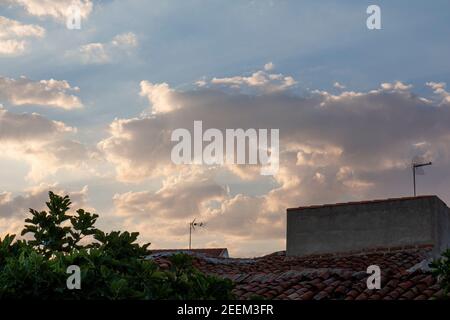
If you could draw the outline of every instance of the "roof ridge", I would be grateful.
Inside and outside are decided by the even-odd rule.
[[[148,249],[151,251],[189,251],[206,250],[227,250],[227,248],[225,247],[214,247],[210,248],[196,248],[188,249],[190,248],[180,249],[165,248],[153,249]]]
[[[353,205],[366,204],[383,202],[396,201],[403,201],[420,199],[429,198],[436,198],[441,199],[436,195],[423,195],[419,196],[400,197],[394,198],[376,199],[370,200],[354,201],[346,202],[334,203],[315,205],[301,206],[297,207],[287,208],[287,211],[295,210],[312,209],[318,208],[329,207],[349,205]]]

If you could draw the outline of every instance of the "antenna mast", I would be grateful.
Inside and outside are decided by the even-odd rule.
[[[203,222],[198,223],[196,222],[196,218],[194,218],[194,220],[189,223],[189,250],[191,250],[192,244],[192,231],[196,229],[195,228],[196,226],[201,227],[205,226]]]
[[[413,175],[413,182],[414,196],[416,196],[416,173],[423,176],[424,172],[422,168],[423,167],[432,165],[432,162],[424,162],[419,159],[419,158],[415,158],[412,163]]]

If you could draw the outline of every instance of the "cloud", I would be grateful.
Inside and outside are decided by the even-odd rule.
[[[224,188],[211,181],[199,181],[185,183],[181,181],[175,185],[170,186],[168,191],[164,186],[155,193],[147,192],[131,192],[114,195],[115,212],[125,218],[124,224],[130,229],[140,231],[146,241],[151,241],[155,247],[184,247],[188,230],[188,223],[195,218],[199,222],[203,222],[203,228],[197,228],[194,233],[198,243],[214,242],[218,246],[226,246],[235,252],[244,248],[243,241],[247,244],[257,241],[277,240],[283,238],[285,227],[278,214],[269,213],[264,207],[265,203],[264,198],[259,198],[242,195],[231,196],[225,192]],[[249,248],[242,250],[248,254]]]
[[[1,107],[0,104],[0,140],[4,143],[14,141],[18,142],[25,141],[37,141],[60,134],[68,132],[74,132],[75,129],[66,125],[62,122],[50,120],[36,113],[26,113],[18,114],[12,113]]]
[[[118,214],[122,216],[135,217],[145,217],[173,219],[191,218],[207,209],[210,202],[223,200],[226,196],[226,190],[206,175],[192,175],[180,177],[171,177],[165,180],[162,187],[155,192],[143,191],[145,192],[130,192],[114,195],[113,199]]]
[[[83,63],[90,64],[88,63],[97,64],[101,64],[110,62],[110,57],[106,51],[104,45],[100,43],[92,43],[81,46],[79,49],[79,52],[78,52]]]
[[[7,217],[22,217],[27,214],[30,208],[38,210],[42,210],[46,208],[45,203],[48,199],[48,192],[52,191],[60,195],[65,195],[69,193],[63,189],[56,184],[51,185],[45,184],[41,184],[39,185],[25,190],[25,194],[13,196],[12,192],[4,192],[0,193],[0,217],[4,218]],[[88,187],[86,186],[81,189],[82,190],[70,192],[69,194],[72,202],[72,209],[79,208],[85,208],[87,204],[87,199]]]
[[[110,125],[109,132],[110,136],[98,143],[98,148],[109,162],[115,164],[118,179],[124,181],[131,181],[144,179],[148,177],[163,175],[167,168],[174,165],[169,162],[167,157],[170,152],[170,146],[166,143],[160,143],[163,141],[170,141],[170,132],[164,129],[162,125],[150,118],[136,119],[117,119]]]
[[[405,174],[409,177],[411,159],[417,155],[423,155],[441,165],[433,170],[439,170],[442,179],[450,178],[447,167],[450,163],[450,108],[442,108],[431,100],[412,92],[412,86],[401,82],[383,83],[379,88],[365,92],[344,91],[338,94],[317,90],[299,96],[287,91],[266,91],[262,94],[207,87],[185,91],[175,90],[165,83],[160,84],[143,81],[141,85],[141,95],[148,97],[153,113],[130,119],[116,119],[110,126],[109,136],[98,144],[99,149],[116,168],[119,180],[134,181],[156,178],[171,182],[156,192],[143,191],[118,194],[114,197],[117,212],[137,229],[162,233],[169,243],[175,243],[186,230],[186,221],[194,216],[206,223],[208,232],[197,236],[202,241],[212,241],[211,237],[219,237],[224,245],[236,245],[242,241],[259,243],[268,239],[281,242],[284,237],[286,207],[401,195],[409,190],[409,182],[404,179]],[[170,155],[173,144],[170,140],[171,132],[180,127],[192,131],[194,120],[201,120],[205,130],[212,127],[221,130],[228,128],[263,128],[280,130],[280,170],[276,175],[263,181],[258,171],[251,166],[235,166],[213,167],[171,164]],[[209,178],[201,183],[218,192],[209,194],[214,200],[202,197],[207,189],[194,182],[196,176],[207,173]],[[236,191],[232,185],[230,192],[221,192],[228,188],[223,176],[230,176],[248,192]],[[260,195],[250,195],[248,191],[260,185],[272,186]],[[157,224],[158,228],[144,222],[146,216]],[[443,88],[439,83],[434,90]],[[230,79],[242,79],[239,75]]]
[[[211,206],[217,206],[220,202],[225,201],[228,197],[226,188],[219,185],[208,171],[178,174],[173,173],[162,181],[162,185],[157,191],[128,192],[114,195],[113,200],[115,208],[114,213],[123,219],[123,224],[127,229],[141,231],[141,240],[151,242],[153,248],[170,247],[184,247],[185,237],[189,221],[197,217],[200,223],[204,218],[204,214],[211,211]],[[216,234],[208,227],[209,237],[214,238]]]
[[[274,220],[271,220],[266,209],[264,207],[265,199],[260,197],[253,197],[240,194],[222,202],[220,208],[212,211],[206,221],[209,229],[230,235],[253,239],[260,237],[265,233],[265,237],[274,237],[279,235],[279,230]]]
[[[180,108],[180,105],[177,101],[177,93],[169,87],[168,83],[154,84],[147,81],[141,81],[140,85],[141,89],[140,94],[141,96],[146,97],[151,105],[152,113],[155,114],[168,112],[176,110]]]
[[[412,85],[407,85],[401,82],[401,81],[397,81],[393,83],[383,83],[381,84],[381,88],[384,90],[394,90],[399,91],[408,90],[412,88]]]
[[[391,136],[404,137],[410,135],[418,137],[425,132],[413,132],[408,125],[401,128],[393,123],[405,121],[402,112],[413,114],[417,122],[438,121],[433,115],[436,110],[402,87],[394,84],[389,91],[386,84],[383,88],[365,93],[359,92],[344,92],[336,96],[326,92],[316,92],[309,98],[275,94],[251,97],[245,94],[232,94],[215,90],[183,92],[173,90],[166,84],[155,84],[141,82],[141,94],[146,94],[155,110],[152,116],[132,119],[117,119],[111,125],[110,130],[111,136],[101,142],[99,146],[117,167],[122,178],[142,178],[163,172],[159,168],[170,166],[170,152],[172,145],[170,138],[171,131],[177,128],[186,128],[191,129],[195,120],[202,120],[206,128],[277,128],[282,131],[281,138],[285,146],[299,143],[292,138],[302,139],[303,146],[294,145],[297,150],[296,164],[301,165],[303,160],[318,163],[322,157],[324,164],[332,157],[345,157],[347,150],[362,150],[373,142],[372,147],[382,148],[385,141]],[[379,126],[387,127],[383,134],[373,135],[370,130],[376,131]],[[377,163],[377,167],[395,165],[392,161]],[[354,129],[362,130],[360,138],[354,136]],[[388,123],[384,121],[384,114],[390,114]],[[400,105],[395,108],[391,110],[391,105]],[[407,107],[412,104],[418,107]],[[411,140],[409,144],[417,141]]]
[[[111,45],[117,47],[126,49],[129,48],[135,47],[138,45],[138,41],[136,36],[133,32],[129,32],[127,33],[123,33],[116,36],[115,36],[111,42]]]
[[[30,38],[40,38],[44,37],[45,33],[45,29],[37,25],[23,24],[18,21],[14,20],[1,16],[0,17],[0,56],[15,56],[22,55],[26,50],[29,44],[25,39]]]
[[[334,88],[340,89],[342,90],[346,88],[346,86],[338,82],[335,82],[333,85]]]
[[[110,42],[104,43],[91,43],[80,46],[76,51],[70,51],[66,53],[67,57],[79,60],[85,64],[105,64],[114,62],[124,55],[130,54],[132,49],[138,46],[138,41],[136,35],[131,32],[116,35]]]
[[[16,106],[29,105],[37,105],[63,109],[68,110],[82,107],[83,105],[78,97],[69,92],[78,92],[80,88],[72,87],[66,80],[53,80],[55,79],[34,81],[22,76],[18,79],[14,79],[0,76],[0,99],[8,101],[11,104]]]
[[[42,27],[35,25],[31,25],[23,24],[18,21],[14,20],[1,16],[0,17],[0,27],[1,25],[0,34],[0,38],[5,39],[5,38],[14,37],[24,38],[29,37],[42,37],[45,35],[45,31]]]
[[[67,135],[76,133],[76,129],[68,126],[62,122],[50,120],[36,113],[29,113],[15,114],[0,107],[0,142],[2,146],[2,153],[0,157],[10,158],[26,162],[30,167],[27,178],[33,181],[37,181],[41,180],[45,177],[56,173],[63,169],[79,171],[81,176],[82,173],[91,175],[95,172],[93,166],[87,164],[90,160],[94,160],[98,158],[98,152],[71,138]]]
[[[81,190],[75,190],[68,192],[56,184],[42,184],[28,189],[22,194],[13,195],[13,193],[4,191],[0,193],[0,236],[10,233],[11,234],[19,234],[23,228],[25,223],[24,221],[29,215],[29,209],[32,208],[39,211],[43,210],[47,210],[45,204],[48,199],[48,192],[52,191],[62,196],[68,194],[72,202],[71,209],[71,213],[80,208],[88,210],[92,209],[87,206],[88,198],[88,187],[84,186]]]
[[[271,93],[284,91],[296,85],[297,81],[292,77],[281,74],[271,73],[271,72],[275,67],[273,63],[269,62],[264,66],[264,70],[257,71],[248,76],[238,76],[219,78],[215,77],[209,81],[209,84],[232,88],[235,89],[241,89],[250,88],[259,90],[265,93]],[[200,83],[204,86],[205,82]]]
[[[195,84],[199,87],[206,87],[208,83],[205,79],[201,79],[195,82]]]
[[[20,41],[8,39],[9,40],[0,40],[0,55],[7,56],[14,56],[22,54],[25,50],[25,41]]]
[[[275,67],[275,65],[271,62],[267,63],[264,65],[264,70],[266,71],[270,71],[274,69]]]
[[[436,83],[438,82],[427,82],[426,85],[435,91],[434,92],[434,93],[442,97],[442,101],[441,104],[450,104],[450,93],[444,89],[446,88],[446,83],[442,82]]]
[[[76,5],[80,10],[80,15],[82,19],[87,19],[91,12],[93,8],[93,4],[91,0],[5,0],[6,3],[9,4],[23,7],[28,14],[34,16],[42,18],[52,18],[59,22],[64,23],[66,22],[69,10],[72,5]]]

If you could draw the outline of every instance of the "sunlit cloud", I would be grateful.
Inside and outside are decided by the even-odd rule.
[[[291,76],[286,76],[282,74],[270,72],[276,67],[270,62],[264,65],[264,70],[257,71],[248,76],[237,76],[221,78],[214,77],[214,78],[210,80],[210,84],[215,85],[224,86],[236,89],[241,89],[244,87],[255,88],[267,93],[270,93],[284,91],[296,85],[297,81]]]
[[[406,172],[413,156],[419,153],[442,163],[450,163],[450,130],[447,124],[450,119],[450,111],[413,92],[411,85],[402,82],[384,83],[377,89],[365,91],[344,91],[337,95],[323,90],[312,90],[306,96],[280,91],[267,91],[263,94],[246,92],[244,87],[254,87],[252,82],[240,82],[240,91],[230,91],[207,87],[183,91],[174,89],[165,83],[158,84],[141,81],[141,95],[148,98],[151,113],[130,119],[117,119],[110,125],[110,136],[97,145],[107,160],[115,165],[118,180],[133,181],[159,178],[167,183],[157,191],[128,192],[114,195],[116,214],[126,218],[127,224],[141,230],[148,228],[148,233],[159,232],[175,243],[189,219],[196,218],[206,222],[210,235],[220,236],[225,244],[239,243],[238,239],[257,242],[266,239],[281,241],[284,237],[286,208],[309,204],[368,198],[374,194],[382,195],[387,192],[383,180],[395,172]],[[209,128],[250,128],[267,127],[280,129],[280,171],[271,178],[272,186],[269,191],[257,196],[240,193],[235,195],[219,177],[226,172],[242,183],[261,183],[259,171],[250,166],[240,165],[218,167],[175,165],[170,160],[171,143],[170,132],[176,128],[192,128],[193,122],[199,119]],[[403,182],[398,180],[390,182],[393,189]],[[156,223],[153,227],[143,222],[147,218]],[[206,174],[209,178],[204,180],[198,178]]]
[[[22,7],[27,14],[41,18],[51,18],[61,23],[65,23],[67,19],[67,14],[69,9],[72,5],[76,5],[80,10],[80,14],[81,18],[85,19],[89,16],[93,9],[93,2],[90,0],[2,0],[7,4]]]
[[[66,52],[66,58],[77,60],[85,64],[107,64],[118,60],[123,55],[131,54],[131,50],[138,46],[138,41],[136,35],[133,33],[129,32],[127,33],[123,33],[116,36],[109,42],[105,43],[90,43],[80,46],[77,50]]]
[[[0,16],[0,56],[16,56],[24,54],[29,46],[28,39],[33,38],[40,38],[44,37],[45,33],[45,29],[37,25],[25,24],[15,20]]]
[[[82,103],[78,97],[70,93],[79,91],[79,87],[72,87],[66,80],[54,80],[54,79],[35,81],[29,79],[25,77],[21,77],[17,79],[9,78],[0,76],[0,99],[5,100],[14,106],[35,105],[44,106],[69,110],[83,107]]]

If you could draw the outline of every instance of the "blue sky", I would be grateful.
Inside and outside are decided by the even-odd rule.
[[[138,90],[137,85],[143,78],[156,82],[166,82],[177,88],[185,88],[201,77],[228,76],[252,72],[268,61],[275,63],[279,72],[288,73],[298,79],[301,87],[330,89],[334,80],[345,83],[354,90],[369,89],[384,81],[402,80],[415,84],[422,84],[424,80],[431,78],[441,81],[448,81],[450,44],[446,40],[450,31],[447,14],[450,4],[446,1],[377,1],[382,10],[382,31],[370,31],[365,27],[366,9],[371,1],[226,1],[140,1],[94,1],[94,10],[87,21],[82,21],[82,30],[67,30],[61,23],[24,14],[20,7],[2,8],[0,14],[29,23],[38,23],[47,29],[47,37],[35,42],[32,53],[18,58],[3,58],[0,62],[2,74],[15,78],[24,74],[31,78],[63,78],[82,87],[81,97],[97,106],[83,111],[110,117],[135,114],[144,105],[130,89]],[[121,32],[133,32],[138,36],[139,46],[133,56],[119,63],[96,66],[73,63],[64,57],[64,52],[88,42],[106,42]],[[123,104],[133,101],[133,107],[123,108]],[[72,119],[84,124],[85,119]]]
[[[0,201],[0,209],[21,211],[28,202],[35,205],[52,186],[79,196],[79,203],[105,213],[103,223],[106,228],[138,228],[146,240],[155,241],[147,224],[153,219],[166,238],[156,240],[156,246],[184,246],[183,224],[195,215],[212,220],[210,231],[199,235],[198,246],[227,245],[240,255],[260,254],[268,250],[283,249],[284,208],[301,204],[369,198],[409,192],[408,156],[421,153],[440,161],[441,165],[421,179],[430,191],[450,201],[450,196],[446,193],[447,133],[440,129],[446,116],[446,86],[432,87],[426,83],[450,83],[449,2],[445,1],[249,1],[188,0],[180,1],[83,1],[91,8],[82,21],[81,30],[68,30],[58,7],[71,1],[49,1],[41,5],[35,0],[2,0],[0,4],[0,16],[6,27],[16,23],[43,28],[46,35],[21,38],[16,34],[0,36],[0,40],[26,41],[26,50],[7,55],[0,55],[0,78],[18,80],[22,75],[34,83],[51,79],[67,82],[72,90],[62,94],[73,95],[83,104],[80,108],[49,107],[50,103],[32,103],[21,104],[0,89],[0,103],[9,116],[37,113],[49,121],[57,121],[77,130],[57,131],[51,135],[51,143],[78,142],[74,150],[68,148],[67,153],[74,152],[80,158],[68,160],[52,151],[43,155],[28,150],[48,146],[44,136],[38,142],[3,134],[5,149],[0,159],[3,169],[0,173],[0,193],[9,194],[9,200]],[[165,169],[155,174],[150,167],[167,164],[168,158],[148,159],[148,168],[143,159],[154,155],[140,144],[139,135],[151,125],[149,140],[157,151],[165,130],[155,131],[158,126],[169,130],[172,124],[193,126],[179,121],[182,113],[151,115],[157,100],[156,95],[183,105],[196,104],[195,110],[205,110],[197,117],[214,120],[214,114],[224,120],[216,125],[233,126],[234,116],[226,112],[240,104],[245,111],[254,108],[245,102],[250,95],[264,105],[269,100],[274,105],[248,121],[248,126],[274,118],[278,129],[293,135],[285,139],[285,146],[301,141],[308,145],[296,146],[294,158],[306,153],[320,163],[322,157],[329,157],[325,164],[299,168],[299,162],[282,174],[299,179],[298,185],[281,175],[272,179],[244,175],[221,167],[213,173],[185,173],[184,169]],[[329,114],[336,122],[328,123],[319,115],[312,117],[309,131],[296,130],[290,120],[310,119],[310,111],[298,114],[289,104],[305,105],[331,101],[347,112],[352,105],[363,114],[369,114],[373,102],[383,107],[385,131],[396,133],[397,137],[366,136],[350,145],[344,131],[347,124],[330,109]],[[275,68],[264,72],[292,77],[297,82],[288,90],[274,93],[246,91],[243,84],[238,90],[213,86],[212,78],[250,77],[271,61]],[[257,217],[264,225],[276,224],[269,248],[258,232],[246,234],[234,229],[236,216],[233,208],[241,206],[243,211],[263,205],[273,205],[273,210]],[[185,215],[133,215],[131,211],[144,212],[158,209],[148,203],[164,203],[158,196],[170,190],[199,196],[192,212]],[[366,7],[375,3],[381,7],[382,30],[367,30]],[[100,44],[109,61],[95,62],[91,51],[83,58],[79,51],[88,44]],[[422,102],[417,97],[427,98],[442,114],[425,122],[421,116]],[[411,115],[410,123],[396,113],[396,104],[417,106],[418,119]],[[141,81],[157,84],[167,83],[170,93],[155,92],[148,94],[142,92]],[[374,157],[384,164],[373,171],[359,167],[359,160]],[[386,154],[404,146],[404,152],[386,160],[379,152],[377,143],[386,144]],[[323,182],[314,196],[302,188],[307,179]],[[130,178],[128,165],[142,170],[142,179]],[[204,209],[208,201],[216,201],[223,206],[219,213],[214,206]],[[405,85],[380,90],[381,83],[394,84],[398,81]],[[205,191],[213,185],[224,189],[212,194]],[[41,173],[39,177],[29,178],[33,166]],[[278,109],[286,110],[286,120],[278,119]],[[23,217],[18,213],[7,218],[19,222]],[[119,45],[114,43],[119,35],[128,35]],[[195,84],[200,79],[209,84],[201,89]],[[335,131],[325,135],[324,123]],[[46,173],[45,163],[55,168]],[[218,94],[216,90],[227,92],[231,97]],[[352,182],[341,182],[350,174]],[[249,242],[243,249],[239,244],[244,240]],[[419,128],[415,133],[408,130],[411,126]],[[125,134],[132,134],[133,138],[127,142]],[[19,143],[23,145],[22,152],[15,149]],[[15,224],[3,217],[3,224]],[[111,127],[114,123],[119,129],[116,133]],[[346,90],[360,95],[345,95]],[[193,182],[185,186],[179,180]],[[346,88],[336,88],[336,81]],[[394,127],[404,128],[405,135]],[[373,150],[365,147],[374,142]]]

